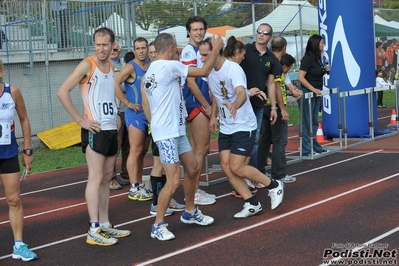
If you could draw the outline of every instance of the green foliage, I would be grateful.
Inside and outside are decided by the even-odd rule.
[[[399,1],[397,0],[385,0],[383,6],[382,4],[382,8],[388,8],[395,9],[399,9]]]
[[[73,167],[86,164],[85,154],[83,154],[80,146],[75,146],[67,148],[58,150],[51,150],[48,148],[42,148],[34,151],[34,159],[31,174],[37,173],[44,172]],[[22,165],[20,169],[23,169]]]

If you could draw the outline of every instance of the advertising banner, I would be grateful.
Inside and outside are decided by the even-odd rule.
[[[375,48],[373,20],[373,7],[372,0],[319,0],[319,32],[325,42],[325,51],[323,55],[324,61],[329,63],[331,67],[330,73],[324,76],[324,89],[328,89],[339,88],[340,92],[369,88],[376,86],[375,63]],[[368,99],[367,93],[362,95],[352,96],[346,98],[346,109],[348,137],[361,137],[369,134]],[[323,130],[325,135],[330,138],[339,136],[338,125],[338,100],[336,94],[323,96]],[[343,126],[343,118],[344,113],[342,97],[341,99],[341,120]],[[377,128],[376,117],[376,106],[373,111],[375,118],[375,125]]]

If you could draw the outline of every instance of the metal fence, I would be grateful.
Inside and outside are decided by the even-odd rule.
[[[81,60],[93,53],[92,35],[96,28],[106,26],[114,30],[117,40],[121,43],[123,50],[122,55],[131,50],[133,40],[137,37],[145,37],[150,41],[155,38],[159,30],[174,26],[184,26],[188,16],[199,15],[207,19],[208,27],[227,26],[240,27],[248,25],[266,16],[276,8],[276,4],[266,4],[259,0],[251,2],[241,2],[196,0],[188,1],[177,0],[161,1],[150,0],[140,1],[117,0],[111,1],[72,0],[66,1],[32,0],[9,0],[0,2],[0,50],[1,58],[6,67],[5,81],[20,88],[24,97],[31,122],[33,136],[45,130],[73,121],[60,103],[56,95],[57,90]],[[71,94],[73,100],[78,110],[83,112],[83,108],[79,90],[75,89]],[[281,21],[289,23],[291,17],[281,17]],[[20,127],[17,127],[16,136],[21,137]],[[270,21],[272,25],[278,21]]]

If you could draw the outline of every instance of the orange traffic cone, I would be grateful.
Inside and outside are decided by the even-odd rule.
[[[396,110],[394,109],[392,109],[391,120],[389,125],[387,126],[397,126],[396,115]]]
[[[316,135],[316,139],[319,144],[320,144],[329,143],[327,142],[329,141],[325,140],[323,132],[321,123],[319,123],[318,129]]]

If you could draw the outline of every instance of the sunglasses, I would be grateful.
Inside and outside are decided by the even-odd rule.
[[[120,50],[118,49],[112,49],[112,51],[117,52]]]
[[[270,33],[269,32],[265,30],[266,31],[258,30],[257,29],[257,34],[262,34],[266,36],[270,35]]]

